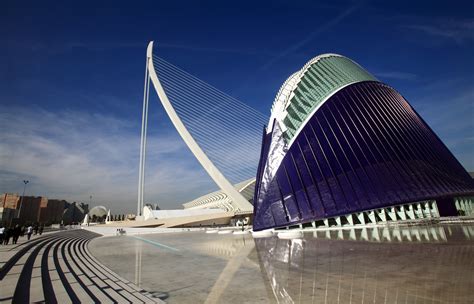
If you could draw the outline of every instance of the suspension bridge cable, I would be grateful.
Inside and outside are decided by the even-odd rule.
[[[194,76],[159,57],[153,56],[154,65],[163,87],[172,105],[185,126],[208,157],[224,175],[228,179],[234,183],[255,177],[259,158],[261,139],[261,128],[267,121],[267,117],[251,107],[235,98],[228,95]]]

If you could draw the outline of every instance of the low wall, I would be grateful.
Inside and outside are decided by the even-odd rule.
[[[86,230],[100,234],[104,236],[114,236],[119,235],[118,229],[122,230],[124,235],[135,235],[145,234],[168,233],[172,233],[190,231],[199,231],[204,229],[196,228],[139,228],[127,227],[119,228],[115,227],[97,226],[86,226],[80,228]]]

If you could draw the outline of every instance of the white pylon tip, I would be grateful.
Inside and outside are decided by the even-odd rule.
[[[152,57],[153,49],[153,41],[150,41],[147,48],[147,57],[150,58]]]

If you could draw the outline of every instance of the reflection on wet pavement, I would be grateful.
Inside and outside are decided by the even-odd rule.
[[[110,237],[95,241],[91,246],[92,253],[115,271],[171,303],[397,303],[471,303],[474,298],[474,225],[438,225],[418,227],[393,227],[334,230],[306,232],[303,239],[282,240],[275,237],[256,239],[248,236],[206,234],[202,232],[142,236],[147,242],[129,237]],[[104,249],[120,245],[120,253]],[[152,244],[155,243],[179,250],[175,251]],[[136,261],[127,263],[119,263],[119,260]]]
[[[458,234],[455,238],[470,240],[474,240],[474,226],[453,226],[454,228],[450,226],[417,226],[415,227],[384,227],[362,228],[356,229],[352,228],[346,229],[341,229],[321,230],[312,232],[315,238],[320,238],[346,240],[352,240],[376,242],[447,242],[449,238],[454,239],[451,237],[453,233]]]

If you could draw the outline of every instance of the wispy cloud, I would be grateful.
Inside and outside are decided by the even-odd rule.
[[[71,41],[59,44],[40,42],[42,41],[28,42],[22,41],[9,43],[9,47],[18,47],[30,49],[36,52],[46,52],[54,54],[69,52],[75,50],[102,51],[106,51],[124,49],[145,49],[149,41],[87,41],[78,41]],[[155,41],[154,47],[159,49],[164,48],[164,49],[183,50],[195,52],[216,53],[222,53],[246,55],[256,56],[254,55],[274,56],[278,54],[278,53],[266,50],[258,49],[236,47],[228,48],[208,46],[203,46],[192,44],[175,43],[157,40],[159,41]]]
[[[249,55],[274,55],[277,53],[273,52],[264,50],[255,49],[231,48],[209,47],[203,47],[195,45],[177,44],[173,43],[169,43],[157,41],[155,46],[159,48],[178,49],[201,52],[222,53],[238,54]]]
[[[330,29],[338,24],[358,9],[362,7],[365,3],[364,1],[360,1],[355,4],[342,10],[336,17],[331,19],[327,22],[323,24],[310,33],[303,39],[295,43],[290,47],[284,50],[280,53],[274,57],[269,60],[261,69],[263,70],[267,69],[279,60],[295,52],[311,41],[317,36],[322,33]]]
[[[139,132],[139,126],[113,116],[72,111],[51,112],[39,108],[33,109],[0,106],[0,192],[20,192],[22,188],[21,180],[26,178],[32,180],[28,187],[28,193],[85,202],[89,202],[89,195],[93,195],[93,203],[106,205],[118,212],[134,212],[137,192]],[[180,203],[190,200],[216,188],[213,183],[189,153],[186,147],[179,137],[167,134],[149,136],[148,143],[147,181],[146,201],[156,202],[166,208],[181,208]]]
[[[474,139],[474,90],[471,86],[464,87],[460,86],[454,82],[447,83],[434,83],[421,88],[418,91],[419,98],[415,98],[411,101],[419,113],[465,167],[469,171],[474,171]]]
[[[454,41],[459,44],[469,41],[474,40],[474,19],[470,19],[468,20],[439,20],[435,23],[415,23],[404,25],[401,27],[411,30],[426,34],[430,36],[442,39]]]
[[[456,90],[450,90],[448,97],[446,94],[435,91],[418,102],[418,106],[423,115],[429,118],[431,124],[434,128],[438,128],[444,132],[458,133],[458,136],[468,137],[472,137],[474,132],[474,88],[466,88],[465,90],[456,92]]]
[[[126,42],[120,41],[100,41],[96,42],[92,41],[67,41],[60,43],[39,41],[26,41],[22,40],[20,41],[13,41],[8,44],[8,47],[15,48],[28,49],[34,52],[44,52],[50,54],[59,54],[76,50],[101,51],[105,51],[121,49],[131,49],[138,48],[145,49],[148,41],[130,41]]]
[[[414,80],[418,78],[418,76],[416,74],[404,72],[396,71],[387,71],[383,72],[375,72],[374,75],[379,78],[386,79],[406,80]]]

